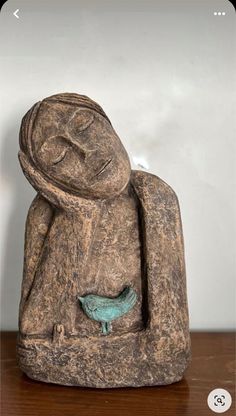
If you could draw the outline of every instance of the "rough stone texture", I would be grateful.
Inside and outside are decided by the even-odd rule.
[[[190,345],[182,231],[178,200],[173,190],[159,178],[151,174],[139,171],[131,171],[129,158],[110,122],[100,106],[87,97],[76,94],[65,93],[52,96],[34,105],[22,120],[19,158],[24,174],[38,193],[29,210],[26,225],[24,267],[19,319],[19,332],[17,350],[19,366],[31,378],[53,383],[101,388],[168,384],[180,380],[190,358]],[[92,294],[116,298],[126,286],[132,287],[137,295],[137,302],[129,312],[112,322],[112,332],[107,335],[102,335],[100,322],[90,319],[84,312],[77,297]]]

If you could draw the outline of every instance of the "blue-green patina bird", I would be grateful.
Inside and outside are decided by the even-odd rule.
[[[102,332],[105,336],[111,332],[111,321],[112,321],[122,316],[131,310],[135,304],[137,300],[137,296],[134,290],[130,287],[126,287],[116,298],[111,298],[90,294],[83,297],[78,297],[81,303],[83,310],[88,317],[94,320],[99,321],[102,325]]]

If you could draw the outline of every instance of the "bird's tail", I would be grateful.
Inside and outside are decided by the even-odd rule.
[[[123,311],[124,312],[128,312],[135,304],[137,300],[137,295],[135,291],[134,291],[132,287],[126,287],[123,291],[119,296],[118,299],[117,299]]]

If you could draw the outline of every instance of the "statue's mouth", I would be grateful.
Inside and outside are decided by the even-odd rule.
[[[113,159],[108,159],[102,166],[99,170],[94,176],[95,177],[97,177],[103,173],[110,164],[112,160]]]

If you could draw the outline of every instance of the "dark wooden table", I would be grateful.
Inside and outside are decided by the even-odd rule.
[[[223,414],[228,416],[235,415],[234,379],[235,365],[235,335],[231,333],[192,333],[192,362],[182,381],[169,386],[157,387],[114,389],[101,390],[59,386],[33,381],[23,374],[17,366],[15,356],[16,332],[3,332],[1,339],[1,353],[2,357],[1,374],[1,387],[2,393],[1,416],[42,416],[46,415],[55,416],[119,416],[195,416],[215,415],[207,406],[207,397],[210,391],[216,388],[223,388],[229,391],[233,398],[233,403],[230,409]]]

